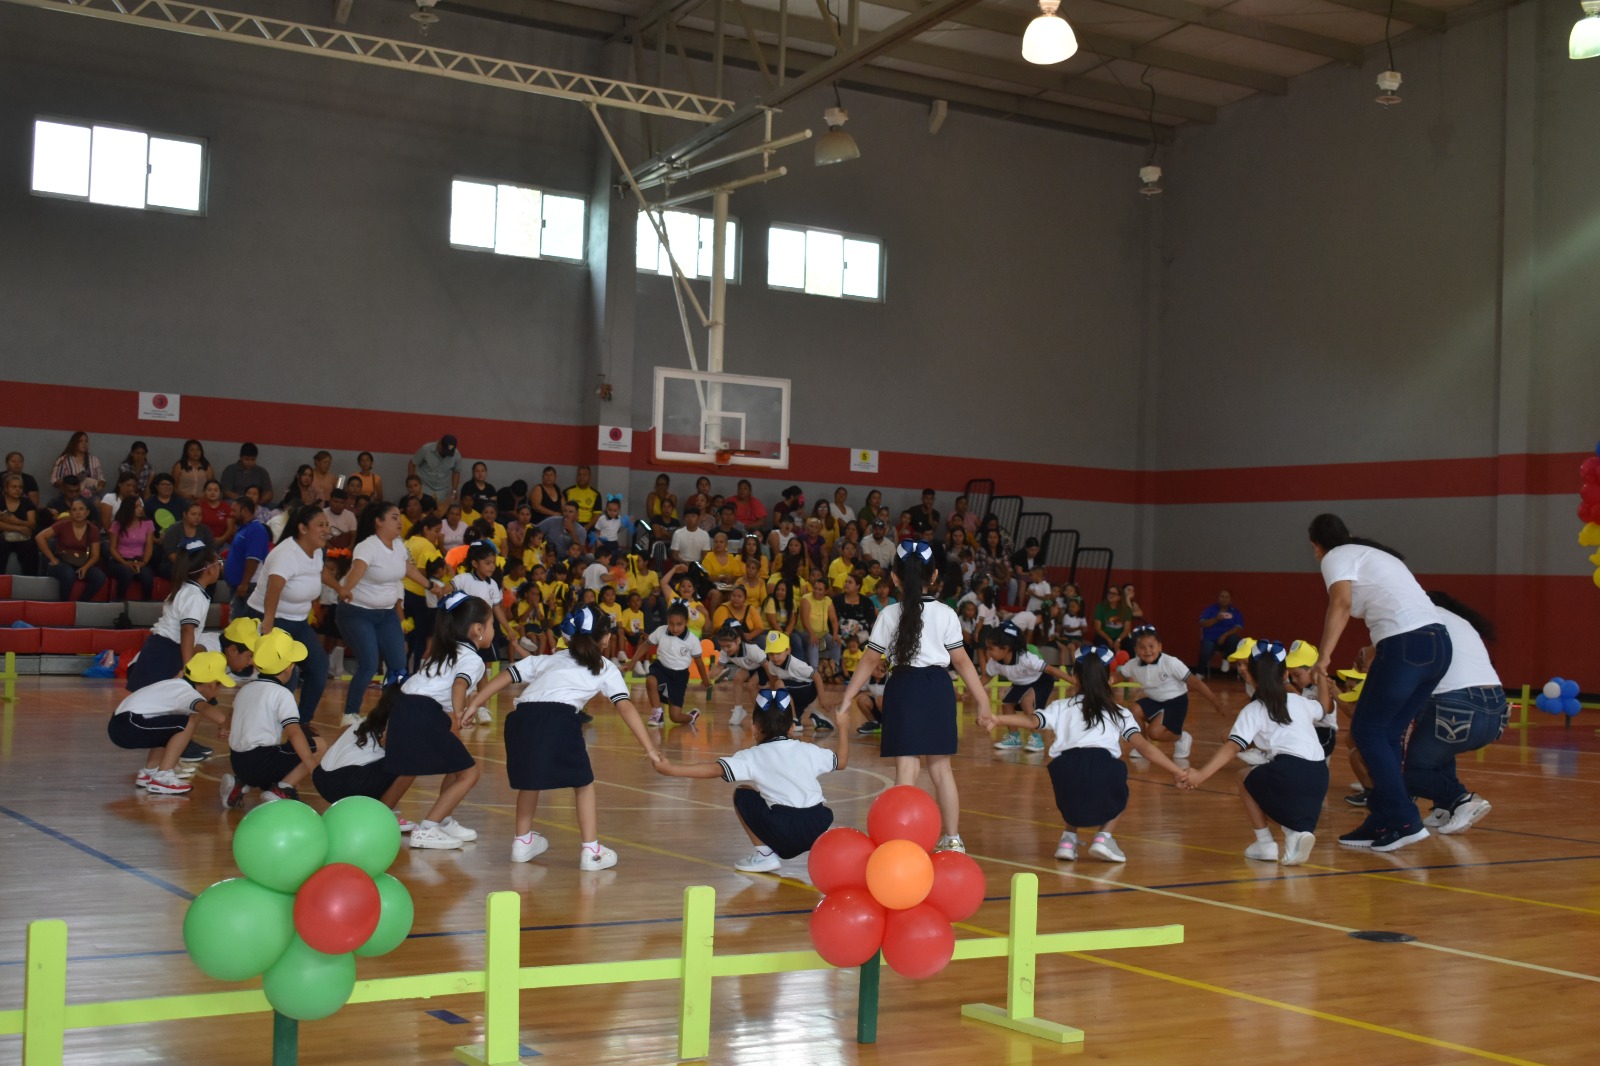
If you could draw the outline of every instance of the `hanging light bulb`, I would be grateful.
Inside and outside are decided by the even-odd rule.
[[[829,130],[817,140],[814,157],[815,166],[824,166],[860,158],[859,148],[851,135],[841,129],[848,119],[848,112],[842,106],[825,109],[824,118]]]
[[[1600,56],[1600,0],[1583,0],[1582,7],[1585,13],[1583,17],[1576,22],[1571,32],[1569,43],[1569,57],[1574,60],[1592,58]]]
[[[1023,59],[1031,63],[1041,65],[1051,65],[1064,62],[1078,51],[1078,42],[1072,29],[1066,21],[1055,14],[1059,6],[1059,0],[1039,0],[1039,6],[1042,13],[1031,21],[1025,32],[1021,47]]]
[[[1139,191],[1141,195],[1148,197],[1161,195],[1163,191],[1159,183],[1163,173],[1161,167],[1154,165],[1148,165],[1140,168],[1139,173],[1140,180],[1144,183]]]
[[[1402,81],[1402,75],[1398,71],[1389,70],[1379,74],[1376,81],[1381,93],[1376,98],[1376,102],[1385,107],[1389,107],[1401,103],[1401,97],[1397,94]]]

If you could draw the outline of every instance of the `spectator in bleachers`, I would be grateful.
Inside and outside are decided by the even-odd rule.
[[[327,504],[327,514],[331,531],[330,545],[342,548],[353,547],[358,521],[357,513],[351,506],[348,491],[340,486],[331,490]]]
[[[13,473],[21,477],[23,484],[23,492],[36,509],[40,504],[40,495],[37,481],[24,470],[25,458],[22,452],[13,451],[6,455],[4,473]]]
[[[415,582],[408,576],[403,583],[403,607],[406,618],[413,622],[413,628],[406,636],[408,670],[412,672],[420,668],[432,636],[437,612],[428,600],[429,582]],[[427,515],[421,517],[406,536],[405,545],[415,569],[427,575],[430,566],[437,565],[443,568],[441,521],[437,515]]]
[[[747,535],[737,548],[739,560],[745,566],[747,577],[749,565],[755,564],[757,576],[764,585],[770,570],[769,563],[762,550],[762,543],[759,537],[752,535]],[[760,600],[753,597],[752,601],[759,606]]]
[[[892,566],[896,544],[889,536],[886,523],[882,519],[872,518],[869,530],[869,535],[862,540],[860,550],[865,559],[878,562],[886,568]]]
[[[826,500],[818,499],[813,505],[811,518],[816,520],[819,525],[819,531],[823,541],[823,557],[817,561],[824,569],[828,560],[832,557],[834,546],[840,536],[842,528],[841,523],[833,516],[831,504]]]
[[[797,600],[809,586],[810,565],[804,542],[797,536],[792,536],[778,555],[774,564],[770,569],[769,584],[780,580],[786,582]],[[790,515],[785,515],[785,522],[789,521]]]
[[[470,525],[464,517],[461,503],[455,502],[447,507],[441,523],[441,547],[446,550],[465,544],[470,531]]]
[[[540,483],[529,496],[529,501],[533,509],[536,521],[541,523],[548,518],[561,518],[563,498],[558,479],[558,473],[554,467],[547,466],[542,469]]]
[[[782,490],[780,501],[773,506],[772,517],[775,524],[786,514],[794,516],[796,529],[804,522],[804,499],[801,487],[797,485],[791,485]]]
[[[120,473],[114,490],[102,496],[98,504],[99,524],[102,529],[107,529],[124,500],[131,498],[143,498],[138,489],[137,474],[130,471],[124,471]]]
[[[558,559],[565,559],[569,554],[570,548],[573,544],[586,545],[587,532],[578,520],[579,509],[576,503],[568,501],[561,504],[561,512],[557,517],[545,519],[537,524],[539,530],[555,551]]]
[[[480,461],[472,464],[470,480],[460,489],[460,501],[465,508],[481,513],[486,505],[493,504],[498,507],[498,491],[488,480],[488,469],[486,464]]]
[[[712,546],[712,539],[709,533],[700,528],[701,513],[696,507],[685,510],[683,527],[673,533],[670,543],[671,556],[677,561],[686,564],[699,564]]]
[[[837,640],[833,655],[838,659],[842,643],[855,635],[864,646],[879,613],[871,601],[860,594],[860,577],[852,572],[845,577],[837,594],[833,596],[834,611],[837,622]]]
[[[528,487],[526,481],[517,478],[507,486],[500,488],[496,495],[496,501],[501,515],[515,516],[520,508],[528,503]]]
[[[91,454],[89,437],[86,431],[76,431],[71,436],[65,448],[52,465],[51,482],[60,493],[66,495],[63,483],[68,476],[76,476],[79,494],[92,499],[102,493],[105,482],[99,459]]]
[[[969,501],[967,495],[960,495],[955,498],[952,510],[945,520],[946,529],[952,532],[958,528],[964,530],[969,537],[976,532],[978,524],[978,516],[969,510]]]
[[[772,631],[788,633],[792,630],[797,619],[792,583],[784,580],[780,576],[765,598],[762,607],[765,628]]]
[[[258,504],[273,498],[273,484],[269,473],[258,464],[258,450],[256,445],[247,442],[240,446],[238,461],[225,467],[219,479],[224,497],[230,501],[243,497],[248,489],[253,487],[258,490]]]
[[[234,592],[230,614],[236,617],[240,616],[253,589],[256,573],[271,548],[271,536],[265,524],[259,521],[256,503],[249,496],[233,501],[233,522],[235,529],[225,561],[223,579]]]
[[[327,654],[308,618],[325,585],[337,589],[338,581],[324,569],[324,549],[331,533],[324,511],[315,505],[305,505],[289,515],[282,538],[268,555],[257,574],[254,591],[248,599],[247,616],[260,618],[262,636],[279,627],[304,646],[307,654],[299,669],[300,694],[298,703],[301,722],[308,728],[327,681]]]
[[[1124,601],[1121,588],[1112,584],[1106,589],[1105,600],[1096,606],[1090,618],[1090,635],[1093,640],[1115,651],[1132,629],[1132,612]]]
[[[37,525],[37,508],[25,491],[25,483],[20,473],[8,470],[0,478],[0,574],[5,574],[12,555],[17,557],[21,575],[34,575],[38,570],[39,551],[35,540]]]
[[[314,468],[308,464],[302,464],[297,468],[295,476],[283,497],[277,504],[279,511],[291,512],[301,507],[315,504],[314,479]]]
[[[669,502],[675,512],[677,503],[677,496],[670,491],[670,477],[665,474],[658,474],[655,480],[654,487],[646,499],[646,510],[647,520],[654,524],[661,516],[664,504]]]
[[[856,516],[854,509],[848,506],[848,489],[841,486],[836,488],[832,501],[829,505],[830,514],[836,522],[842,523],[853,522]]]
[[[1229,668],[1229,658],[1244,638],[1244,617],[1234,604],[1229,590],[1224,589],[1219,592],[1215,602],[1204,609],[1199,618],[1201,633],[1201,644],[1195,672],[1208,677],[1212,658],[1220,652],[1222,659],[1222,671],[1227,672]]]
[[[912,509],[911,524],[912,530],[924,539],[932,539],[935,530],[940,529],[940,512],[935,508],[936,492],[931,488],[924,488],[921,493],[920,503]]]
[[[148,446],[143,440],[136,440],[130,446],[128,455],[119,466],[119,475],[134,474],[137,494],[142,497],[148,493],[150,482],[156,470],[148,459]]]
[[[702,476],[696,479],[695,492],[683,501],[683,511],[685,515],[690,508],[698,509],[703,515],[712,514],[712,487],[709,478]]]
[[[157,533],[163,532],[173,524],[181,519],[182,513],[187,507],[187,502],[175,493],[175,480],[167,473],[157,473],[152,480],[152,495],[145,503],[144,509],[145,515],[153,523]]]
[[[205,525],[211,532],[217,544],[224,547],[229,544],[235,531],[232,505],[223,498],[220,481],[214,478],[207,481],[201,495],[202,518]]]
[[[736,493],[733,503],[735,521],[747,531],[758,532],[762,529],[768,514],[766,507],[753,495],[751,482],[746,479],[740,479],[737,484]]]
[[[65,516],[37,534],[35,544],[45,560],[48,572],[58,583],[61,601],[71,601],[74,586],[81,581],[84,587],[78,599],[84,601],[93,600],[105,583],[106,575],[98,568],[101,548],[100,529],[92,522],[88,500],[79,495],[70,500]]]
[[[146,516],[143,501],[134,496],[121,503],[108,529],[106,538],[105,567],[108,574],[116,583],[115,598],[126,599],[133,584],[137,582],[145,600],[151,600],[156,573],[154,561],[157,540],[155,523]],[[169,488],[171,479],[163,474],[158,478],[166,478]]]
[[[981,522],[977,540],[980,545],[985,544],[988,532],[992,530],[999,534],[1001,550],[1006,557],[1012,556],[1015,549],[1010,532],[1002,526],[998,517],[992,512],[985,516]]]
[[[174,463],[171,472],[175,485],[176,494],[186,500],[197,499],[202,494],[205,482],[216,476],[200,441],[192,439],[185,441],[180,459]]]
[[[579,523],[587,528],[591,526],[600,511],[599,503],[601,495],[598,489],[591,483],[592,473],[588,465],[577,467],[575,484],[567,488],[563,494],[564,499],[577,505]]]
[[[998,528],[988,528],[981,534],[979,542],[974,552],[974,588],[979,577],[987,577],[995,586],[997,592],[1005,588],[1011,577],[1011,569],[1001,532]]]
[[[774,526],[766,536],[764,550],[771,559],[778,560],[788,548],[789,543],[795,539],[796,521],[797,516],[790,510],[776,517]]]
[[[735,544],[745,536],[746,528],[738,521],[736,511],[736,503],[732,501],[725,501],[717,508],[717,522],[712,532],[722,532],[728,537],[730,544]]]
[[[337,484],[338,478],[332,471],[332,454],[325,450],[320,450],[314,454],[312,468],[311,501],[325,507],[331,501],[333,490]]]
[[[448,501],[459,499],[462,459],[457,450],[457,438],[451,434],[445,434],[434,444],[420,447],[408,465],[408,476],[416,476],[420,480],[422,492],[438,500]],[[437,503],[431,507],[425,505],[424,511],[436,510]]]
[[[71,501],[82,496],[80,489],[80,480],[76,474],[68,474],[62,480],[59,489],[42,507],[45,522],[53,523],[68,515]],[[91,507],[91,516],[95,513]]]
[[[877,516],[879,510],[882,506],[882,494],[880,490],[872,489],[867,494],[862,506],[856,516],[857,523],[865,523],[868,527]]]
[[[421,478],[415,474],[409,474],[405,481],[406,495],[397,503],[410,518],[411,503],[415,502],[421,514],[439,514],[441,511],[438,500],[424,491]]]
[[[521,559],[526,551],[532,546],[531,535],[537,533],[537,528],[533,522],[533,513],[531,505],[525,501],[516,508],[513,519],[506,524],[509,548],[512,556]]]
[[[184,546],[197,540],[205,544],[206,549],[214,553],[217,551],[217,540],[205,524],[203,506],[199,499],[189,501],[179,521],[167,528],[161,535],[158,555],[155,561],[156,574],[165,580],[171,580],[179,552],[183,550]],[[147,591],[146,598],[150,598]]]
[[[383,478],[374,469],[375,458],[371,452],[363,451],[357,455],[358,471],[351,477],[359,477],[361,481],[361,491],[373,501],[385,500],[383,489]]]
[[[832,661],[839,646],[839,623],[833,599],[829,594],[826,578],[819,572],[814,576],[806,593],[797,606],[798,621],[791,629],[791,639],[797,634],[803,634],[802,647],[795,650],[815,669],[824,657]]]

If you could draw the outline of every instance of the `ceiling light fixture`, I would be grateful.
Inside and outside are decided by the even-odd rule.
[[[1074,32],[1065,20],[1056,15],[1060,0],[1038,0],[1041,14],[1033,19],[1026,29],[1021,46],[1022,57],[1028,62],[1039,65],[1051,65],[1061,63],[1073,56],[1078,50],[1078,43]]]
[[[1139,173],[1140,180],[1144,183],[1139,191],[1141,195],[1148,197],[1161,195],[1163,191],[1159,183],[1163,173],[1161,167],[1154,165],[1148,165],[1140,168]]]
[[[824,118],[829,130],[819,138],[815,147],[814,162],[816,166],[826,166],[860,158],[860,150],[852,136],[842,128],[848,120],[848,112],[844,109],[835,83],[834,88],[837,106],[824,110]]]
[[[1584,16],[1577,21],[1572,29],[1569,41],[1569,57],[1575,60],[1600,57],[1600,0],[1583,0],[1582,5]]]
[[[433,25],[440,21],[440,16],[432,10],[440,0],[416,0],[417,10],[408,16],[419,25],[420,31],[424,33]]]
[[[1388,69],[1380,73],[1375,81],[1381,93],[1376,97],[1376,102],[1386,108],[1399,104],[1401,100],[1398,90],[1402,82],[1402,76],[1395,68],[1391,34],[1391,25],[1394,8],[1394,0],[1390,0],[1386,16],[1384,40],[1388,57]]]
[[[1146,116],[1150,134],[1150,150],[1145,165],[1139,169],[1139,178],[1143,184],[1139,191],[1142,196],[1151,197],[1161,195],[1163,190],[1159,183],[1163,173],[1161,167],[1156,164],[1159,150],[1159,136],[1154,116],[1156,101],[1156,90],[1150,78],[1152,68],[1147,65],[1139,80],[1147,88],[1148,98],[1146,109]]]

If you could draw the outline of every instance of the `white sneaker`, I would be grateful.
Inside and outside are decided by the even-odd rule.
[[[964,843],[959,835],[942,835],[936,846],[935,851],[950,851],[965,854],[966,850]]]
[[[454,839],[465,842],[474,841],[479,837],[476,830],[464,826],[459,823],[451,816],[439,824],[439,828]]]
[[[1431,829],[1444,827],[1450,820],[1452,812],[1447,808],[1440,806],[1435,806],[1423,819],[1423,825]]]
[[[1192,735],[1186,731],[1182,731],[1174,749],[1174,758],[1188,758],[1191,752],[1194,739]]]
[[[1471,794],[1468,798],[1457,805],[1451,813],[1447,821],[1438,831],[1443,835],[1454,835],[1465,831],[1490,812],[1492,805],[1486,800],[1475,794]]]
[[[1071,861],[1076,861],[1079,840],[1075,832],[1064,832],[1059,839],[1055,852],[1055,857],[1060,860]]]
[[[198,764],[185,764],[181,762],[174,766],[171,772],[181,780],[185,780],[194,777],[198,769]]]
[[[747,710],[741,705],[735,705],[732,709],[730,714],[729,725],[733,726],[741,724],[748,716]]]
[[[1221,673],[1228,674],[1232,672],[1232,662],[1225,657],[1220,666]]]
[[[417,824],[406,818],[399,810],[395,810],[394,813],[396,817],[399,830],[402,835],[411,833],[418,828]]]
[[[774,851],[763,856],[759,851],[755,851],[734,864],[734,868],[738,871],[752,873],[756,872],[765,873],[775,872],[780,869],[781,861]]]
[[[1284,850],[1280,861],[1283,866],[1293,866],[1302,864],[1309,858],[1316,841],[1313,833],[1286,830],[1284,836]]]
[[[347,713],[342,716],[342,726],[346,728],[355,727],[359,727],[362,722],[362,716],[357,713]]]
[[[520,863],[529,861],[546,851],[549,845],[548,838],[535,831],[532,835],[532,842],[526,842],[519,838],[514,838],[512,850],[512,861]]]
[[[580,865],[580,870],[587,872],[605,870],[617,865],[618,857],[616,852],[602,845],[597,853],[585,847],[581,848]]]
[[[650,726],[661,726],[664,720],[664,708],[656,708],[649,717],[647,723]]]
[[[1112,835],[1107,833],[1097,833],[1089,848],[1089,854],[1104,861],[1119,863],[1126,861],[1126,857],[1117,845]]]
[[[421,849],[446,850],[458,849],[462,847],[462,841],[446,832],[442,826],[419,826],[410,835],[410,847]]]
[[[142,768],[136,776],[135,783],[136,790],[144,790],[154,777],[154,772],[146,768]]]
[[[492,723],[492,717],[487,707],[480,707],[475,716],[474,720],[476,724],[487,725]]]
[[[1006,734],[1000,741],[996,742],[992,745],[995,750],[1009,751],[1010,750],[1020,750],[1022,747],[1022,742],[1019,734],[1013,731]]]
[[[1240,750],[1237,756],[1240,760],[1252,765],[1263,765],[1271,760],[1271,756],[1262,750],[1254,748]]]
[[[634,666],[634,675],[640,677],[646,677],[649,672],[649,667],[645,662],[641,661]]]
[[[1247,858],[1263,861],[1276,862],[1280,857],[1279,847],[1276,841],[1256,841],[1246,848],[1244,853]]]
[[[171,770],[153,773],[145,786],[148,792],[164,795],[181,795],[186,794],[192,790],[192,786],[182,780]]]

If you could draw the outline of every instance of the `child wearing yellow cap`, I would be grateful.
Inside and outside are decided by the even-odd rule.
[[[123,699],[108,723],[108,737],[117,747],[147,752],[145,765],[136,776],[135,787],[161,795],[186,795],[193,787],[183,780],[178,770],[180,757],[192,738],[199,715],[218,725],[220,733],[227,733],[227,719],[215,706],[215,697],[222,687],[234,688],[223,655],[202,651],[192,656],[184,667],[184,677],[161,680],[145,686]]]
[[[297,702],[288,685],[297,664],[306,660],[309,649],[283,629],[275,629],[259,637],[253,655],[258,677],[244,685],[235,697],[229,735],[231,771],[222,777],[220,791],[225,807],[240,807],[249,788],[259,789],[263,802],[298,798],[297,785],[316,765],[317,757],[301,723]]]
[[[790,640],[787,634],[775,631],[765,634],[763,639],[771,687],[781,687],[791,697],[794,726],[801,729],[806,711],[816,702],[817,694],[813,668],[804,660],[792,654]],[[835,730],[835,723],[815,710],[810,711],[810,723],[818,733]]]

